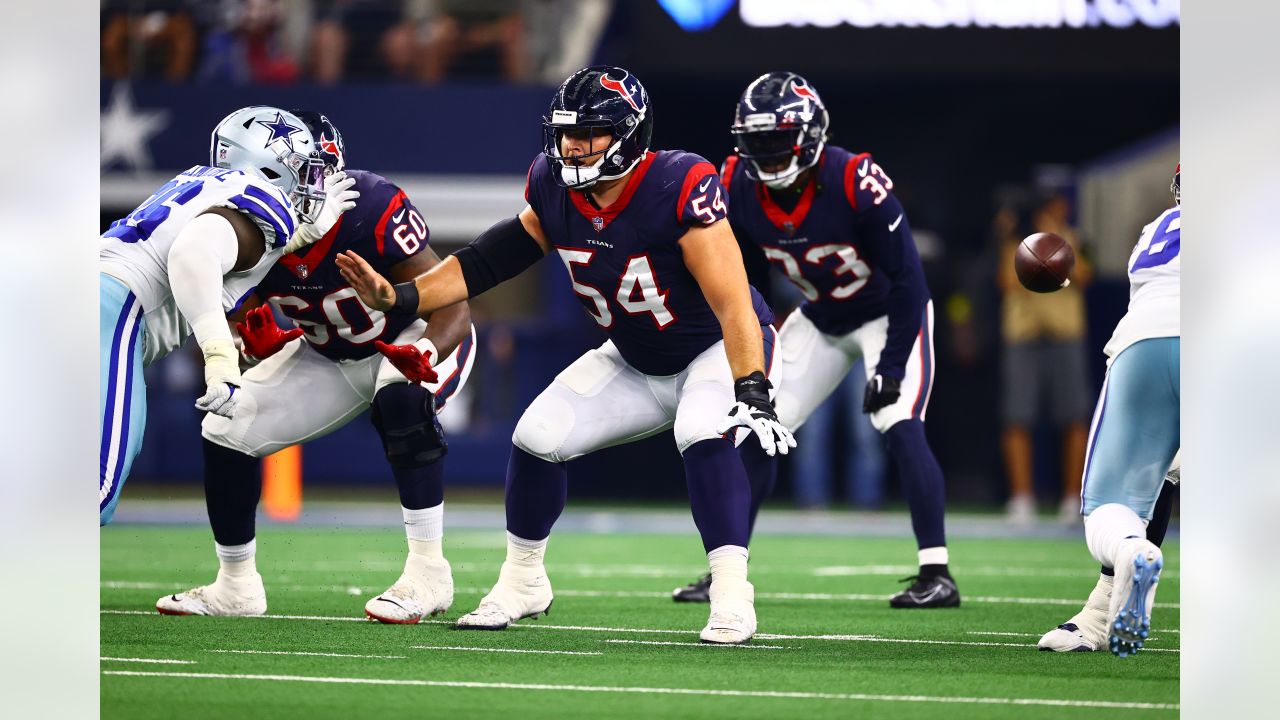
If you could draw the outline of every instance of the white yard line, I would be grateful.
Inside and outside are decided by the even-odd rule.
[[[527,654],[564,655],[587,656],[602,656],[602,652],[584,651],[544,650],[497,648],[487,648],[452,646],[428,646],[414,645],[409,647],[413,649],[430,650],[459,651],[504,653]]]
[[[1008,632],[998,631],[967,631],[966,634],[984,636],[1032,637],[1038,638],[1043,636],[1043,633]],[[1176,634],[1179,631],[1160,628],[1158,632],[1165,633],[1172,633]],[[1148,642],[1159,640],[1159,636],[1151,636],[1146,639]]]
[[[1181,707],[1177,704],[1125,702],[1039,698],[1018,698],[874,694],[689,688],[501,683],[468,681],[302,676],[291,675],[121,671],[103,671],[102,675],[182,679],[250,680],[283,682],[460,688],[489,690],[500,689],[572,692],[767,698],[967,704],[1102,708],[1113,709],[1175,710]]]
[[[186,665],[197,664],[196,661],[170,659],[152,658],[132,658],[110,657],[99,657],[100,661],[124,662],[154,664],[163,664]]]
[[[408,659],[409,656],[387,655],[353,654],[320,652],[302,651],[279,651],[236,649],[207,649],[206,652],[217,653],[274,655],[327,657],[346,658],[385,659]]]
[[[627,644],[661,646],[675,646],[691,648],[729,648],[752,649],[782,650],[787,649],[801,649],[796,647],[752,644],[736,645],[666,641],[649,641],[626,639],[605,639],[600,642],[615,644]]]
[[[871,635],[829,634],[807,635],[758,633],[755,637],[764,640],[784,640],[863,641],[870,642],[1003,647],[1036,648],[1035,644],[1021,643],[1004,643],[918,639],[883,638]],[[645,634],[677,634],[686,635],[694,633],[696,629],[665,629],[556,625],[535,622],[518,624],[520,629],[534,629],[588,632],[611,632]],[[269,619],[366,622],[364,618],[333,616],[265,615],[250,618]],[[101,614],[158,615],[154,612],[122,610],[100,610]],[[424,624],[454,625],[454,620],[422,620]],[[1144,648],[1152,652],[1167,652],[1180,653],[1178,649]]]
[[[757,592],[755,598],[764,599],[826,601],[861,601],[886,602],[890,595],[856,593],[807,593]],[[1039,598],[965,595],[963,601],[976,603],[1078,606],[1082,601],[1078,598]],[[556,589],[556,594],[565,597],[651,598],[670,598],[670,592],[658,591],[621,591]],[[188,586],[175,583],[118,581],[109,580],[100,583],[102,588],[117,589],[181,590]],[[288,585],[278,586],[268,585],[273,589],[289,592],[331,592],[347,594],[360,594],[361,587],[325,585]],[[458,587],[454,590],[458,594],[487,594],[489,587]],[[1164,609],[1180,609],[1180,603],[1157,603],[1153,607]]]

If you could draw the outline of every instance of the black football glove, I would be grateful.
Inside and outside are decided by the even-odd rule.
[[[780,423],[769,395],[772,385],[762,372],[758,371],[737,380],[734,385],[736,401],[716,431],[723,434],[739,426],[746,426],[756,435],[764,451],[771,456],[777,453],[787,454],[790,448],[796,447],[796,442],[790,431]]]
[[[901,380],[876,374],[868,382],[864,393],[863,412],[867,414],[871,414],[896,402],[900,395]]]

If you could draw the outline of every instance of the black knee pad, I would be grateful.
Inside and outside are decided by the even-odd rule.
[[[447,453],[447,442],[436,414],[434,396],[425,388],[415,383],[395,383],[384,387],[376,393],[371,409],[371,420],[381,438],[388,461],[394,468],[416,468],[437,461]]]

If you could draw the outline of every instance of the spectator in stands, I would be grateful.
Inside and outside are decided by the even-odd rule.
[[[196,26],[184,0],[104,0],[102,7],[103,30],[101,39],[103,76],[116,79],[159,74],[174,83],[188,79],[194,66],[198,41]]]
[[[313,77],[320,83],[335,83],[346,77],[375,77],[438,83],[451,76],[494,76],[518,83],[529,75],[522,0],[316,0],[313,4],[315,26],[310,51]]]
[[[290,84],[297,81],[300,71],[295,55],[288,46],[288,28],[304,18],[305,3],[276,0],[223,0],[214,7],[204,6],[211,22],[205,33],[199,78],[204,81],[231,83]]]
[[[997,279],[1003,297],[1002,320],[1003,357],[1002,380],[1004,426],[1002,446],[1011,493],[1006,510],[1011,521],[1027,525],[1035,518],[1033,431],[1038,421],[1045,418],[1062,434],[1061,461],[1063,488],[1060,511],[1062,519],[1078,520],[1079,498],[1088,421],[1093,400],[1086,370],[1086,323],[1083,291],[1092,277],[1091,266],[1081,253],[1075,230],[1069,225],[1070,203],[1060,194],[1041,199],[1032,211],[1030,232],[1054,232],[1068,241],[1076,251],[1076,263],[1070,287],[1044,295],[1025,290],[1017,280],[1012,260],[1022,236],[1015,212],[1002,207],[992,225],[1001,248]]]

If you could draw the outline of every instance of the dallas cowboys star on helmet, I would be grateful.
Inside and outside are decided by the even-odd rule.
[[[293,109],[292,113],[304,122],[314,138],[316,143],[316,153],[325,162],[325,176],[344,170],[346,166],[346,156],[345,145],[341,133],[326,115],[310,110]]]
[[[271,106],[250,106],[232,112],[215,127],[211,137],[210,164],[216,167],[250,172],[281,188],[289,198],[303,222],[314,222],[325,200],[324,181],[324,161],[315,153],[316,143],[305,123],[292,113]]]
[[[552,167],[552,177],[563,186],[583,191],[599,182],[624,177],[639,161],[650,147],[653,125],[653,113],[647,92],[639,80],[624,69],[613,66],[591,66],[573,73],[556,91],[544,121],[544,151]],[[560,140],[563,133],[572,131],[583,132],[589,138],[607,133],[613,140],[605,150],[568,159],[560,156]]]
[[[737,106],[734,123],[731,129],[736,144],[735,152],[746,161],[746,171],[749,177],[773,188],[787,187],[804,171],[818,162],[826,141],[829,118],[827,111],[816,91],[803,77],[791,72],[770,72],[752,81],[744,91]]]

